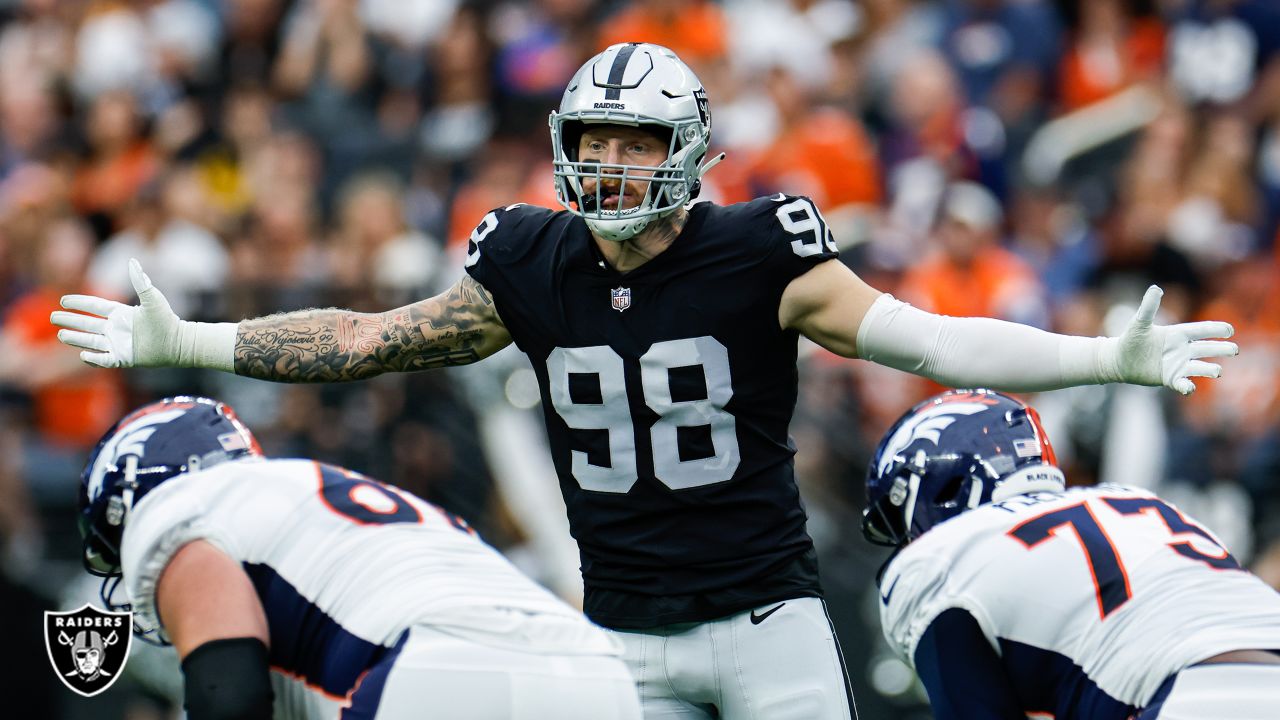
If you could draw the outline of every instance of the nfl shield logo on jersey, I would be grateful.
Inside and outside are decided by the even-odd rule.
[[[619,287],[611,290],[611,300],[612,308],[620,312],[625,310],[631,306],[631,292],[630,288]]]
[[[103,692],[115,682],[126,662],[131,644],[133,621],[131,612],[107,612],[87,604],[71,612],[45,612],[45,637],[47,653],[55,672],[68,688],[84,697],[91,697]]]

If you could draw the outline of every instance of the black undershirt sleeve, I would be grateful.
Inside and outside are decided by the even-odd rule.
[[[202,644],[186,656],[182,663],[185,680],[185,707],[189,720],[270,720],[272,716],[273,691],[271,687],[267,648],[258,638],[233,638],[212,641]]]
[[[1025,720],[1026,715],[1020,708],[1016,695],[999,657],[989,643],[974,617],[964,609],[950,608],[935,618],[918,643],[914,658],[917,672],[927,691],[936,720]]]

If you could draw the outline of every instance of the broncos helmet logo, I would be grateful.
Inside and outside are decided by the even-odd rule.
[[[187,408],[181,407],[147,414],[139,417],[130,425],[110,437],[99,453],[90,473],[88,481],[88,498],[91,503],[103,492],[106,473],[118,466],[120,458],[129,455],[136,455],[141,459],[144,453],[146,443],[158,426],[167,423],[181,415]]]
[[[868,504],[864,513],[863,534],[870,542],[899,547],[937,524],[984,503],[1027,492],[1062,490],[1065,480],[1034,409],[1013,398],[991,390],[977,389],[945,392],[920,403],[905,413],[885,434],[870,465],[866,484]]]
[[[904,454],[915,442],[923,440],[937,446],[943,432],[961,417],[977,414],[989,408],[991,403],[978,400],[970,401],[954,400],[930,406],[914,416],[909,418],[889,437],[881,454],[878,470],[882,474],[887,472],[894,462],[894,458]]]

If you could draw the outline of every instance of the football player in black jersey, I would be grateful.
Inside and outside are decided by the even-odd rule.
[[[716,157],[708,158],[712,116],[700,81],[668,48],[629,42],[610,47],[579,69],[550,120],[560,212],[517,204],[487,213],[471,236],[465,278],[437,297],[378,314],[312,309],[234,323],[207,324],[180,321],[135,261],[130,267],[141,305],[129,306],[89,296],[67,296],[53,318],[63,342],[81,348],[84,361],[105,367],[198,366],[282,382],[331,382],[477,362],[513,342],[528,355],[537,374],[550,444],[573,534],[580,545],[586,613],[622,637],[648,718],[850,718],[854,712],[836,641],[826,616],[811,542],[796,487],[788,426],[796,402],[798,337],[803,335],[837,354],[871,360],[952,385],[1031,391],[1094,383],[1128,382],[1192,392],[1191,376],[1217,377],[1220,367],[1198,359],[1236,354],[1227,323],[1153,325],[1161,291],[1153,286],[1124,334],[1116,338],[1068,337],[994,319],[942,317],[921,311],[867,286],[839,261],[822,214],[808,198],[780,195],[731,206],[692,202]]]

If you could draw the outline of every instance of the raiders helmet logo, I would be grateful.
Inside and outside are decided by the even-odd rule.
[[[66,612],[45,612],[45,638],[47,652],[54,671],[68,688],[82,696],[92,697],[105,691],[116,681],[126,662],[131,644],[133,625],[132,612],[107,612],[87,604],[74,611]]]
[[[693,93],[696,103],[700,121],[709,131],[711,124],[711,117],[709,109],[709,102],[705,90],[701,88],[697,88]]]

